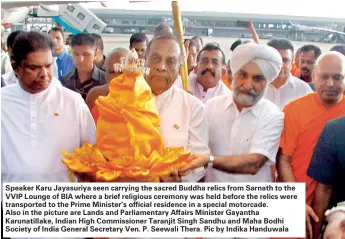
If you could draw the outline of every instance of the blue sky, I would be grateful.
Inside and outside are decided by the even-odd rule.
[[[345,19],[344,9],[345,9],[345,0],[207,0],[179,0],[181,11],[208,11],[219,12],[242,13],[267,14],[281,15],[302,16],[340,18]],[[152,2],[144,3],[131,3],[127,0],[113,0],[106,3],[109,8],[135,10],[171,10],[171,0],[153,0]],[[102,8],[101,3],[89,3],[86,5],[90,8]]]

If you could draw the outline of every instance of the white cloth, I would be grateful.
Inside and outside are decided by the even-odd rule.
[[[1,52],[1,75],[5,74],[12,71],[12,67],[11,62],[9,55],[5,52]]]
[[[62,149],[72,153],[75,147],[79,147],[83,142],[87,141],[91,143],[95,143],[96,130],[94,121],[88,108],[80,95],[64,87],[55,79],[45,91],[35,94],[31,94],[23,90],[18,83],[5,87],[1,89],[1,99],[2,103],[1,112],[1,134],[2,138],[1,143],[1,155],[2,165],[1,170],[2,182],[68,182],[68,172],[67,167],[61,162],[62,154]]]
[[[251,62],[256,63],[261,70],[265,77],[268,83],[272,82],[278,75],[280,71],[282,65],[282,61],[281,56],[277,50],[269,46],[255,43],[246,43],[248,44],[243,44],[237,47],[233,52],[231,58],[231,62],[230,66],[233,74],[236,74],[242,67]]]
[[[9,85],[17,83],[18,80],[16,76],[14,71],[13,70],[1,76],[3,79],[6,86]]]
[[[206,182],[271,182],[272,178],[270,166],[274,164],[279,145],[279,141],[283,127],[284,115],[277,106],[266,99],[262,99],[252,107],[243,109],[239,112],[233,100],[232,92],[229,96],[220,96],[212,99],[206,103],[206,113],[209,124],[209,144],[211,155],[224,156],[245,155],[255,153],[266,156],[269,159],[256,175],[233,174],[227,173],[212,168],[207,171],[206,178]]]
[[[184,147],[185,150],[203,154],[209,154],[208,143],[208,124],[206,118],[204,106],[198,99],[186,92],[174,86],[173,85],[170,89],[155,97],[157,107],[160,117],[160,131],[164,139],[165,145],[167,147]],[[187,176],[185,180],[190,181],[192,177],[191,178]]]
[[[57,57],[54,57],[53,64],[53,77],[57,79],[59,79],[59,73],[58,75],[59,70],[58,72],[58,66],[56,61],[57,59]]]
[[[231,91],[222,81],[223,80],[219,80],[218,84],[214,87],[209,89],[205,92],[202,86],[198,83],[197,79],[197,75],[193,72],[191,72],[188,78],[189,89],[193,94],[193,95],[199,99],[204,103],[216,96],[224,95],[228,95]],[[182,83],[180,79],[179,84],[176,84],[176,86],[182,89]]]
[[[284,108],[289,102],[298,98],[306,95],[313,92],[310,86],[305,82],[291,75],[290,75],[286,82],[280,88],[276,88],[270,84],[268,86],[265,96],[265,98],[276,104],[282,111]]]

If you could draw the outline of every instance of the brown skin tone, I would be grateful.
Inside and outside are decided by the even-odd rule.
[[[345,237],[345,212],[339,211],[340,212],[335,212],[331,214],[328,220],[328,224],[325,231],[324,235],[324,239],[344,239]]]
[[[53,58],[52,53],[50,49],[41,49],[41,50],[34,52],[29,53],[23,61],[18,65],[13,61],[12,66],[19,80],[20,85],[22,89],[32,94],[40,93],[41,92],[48,88],[51,82],[53,73]]]
[[[306,227],[308,231],[307,238],[309,235],[309,238],[313,238],[313,232],[312,225],[312,221],[318,222],[319,220],[317,216],[311,207],[306,204]]]
[[[213,50],[211,51],[203,51],[200,55],[199,61],[196,67],[195,66],[195,71],[197,75],[197,80],[200,85],[203,86],[204,90],[205,91],[216,86],[226,70],[223,66],[223,57],[220,51],[218,50]]]
[[[323,58],[315,68],[315,70],[313,73],[313,81],[315,86],[315,90],[319,98],[323,105],[327,108],[331,108],[334,104],[338,103],[342,99],[345,88],[345,72],[344,61],[341,60],[339,56],[332,55],[328,55]],[[278,175],[279,179],[283,182],[295,182],[293,171],[291,167],[291,157],[286,155],[282,153],[277,159],[277,167]]]
[[[231,85],[232,83],[233,78],[231,69],[230,64],[230,62],[228,62],[226,66],[227,74],[228,78],[228,81]]]
[[[311,75],[314,69],[316,60],[316,56],[314,51],[311,51],[307,52],[300,52],[299,61],[299,66],[301,70],[301,74],[306,81],[309,82],[311,81]]]
[[[321,59],[313,72],[313,81],[315,85],[316,92],[323,105],[328,109],[342,100],[343,92],[345,89],[345,68],[344,64],[345,62],[340,56],[333,53],[330,53]],[[319,183],[315,192],[315,198],[313,202],[313,208],[319,220],[313,228],[313,237],[317,239],[323,218],[323,214],[327,207],[331,193],[331,189],[328,185],[324,185]],[[280,181],[285,182],[296,182],[291,165],[291,157],[282,153],[277,158],[277,170]]]
[[[254,63],[249,63],[244,66],[235,74],[232,86],[234,94],[234,101],[239,111],[240,111],[244,108],[250,107],[257,103],[262,98],[266,84],[266,80],[263,75],[259,67]],[[219,170],[230,173],[239,174],[248,174],[255,175],[262,167],[268,159],[264,155],[258,154],[246,154],[248,155],[228,156],[214,156],[214,160],[213,167]],[[209,161],[210,157],[209,155],[193,154],[189,157],[190,163],[179,170],[180,175],[187,175],[191,171],[197,168],[205,166]],[[258,94],[255,96],[251,95],[254,91]]]
[[[299,48],[295,54],[294,61],[294,62],[298,68],[300,68],[299,65],[300,51],[300,50]]]
[[[343,93],[345,89],[345,59],[335,53],[334,54],[330,53],[330,54],[324,57],[320,60],[313,73],[313,82],[315,86],[315,90],[320,100],[325,107],[325,108],[330,109],[334,105],[340,102],[344,97]],[[317,238],[320,232],[322,225],[322,221],[324,217],[324,214],[328,206],[329,201],[332,194],[332,186],[320,183],[318,183],[315,191],[313,205],[312,205],[315,212],[320,219],[319,223],[315,223],[313,230],[314,232],[314,238]]]
[[[264,93],[265,88],[266,84],[266,80],[259,67],[254,63],[249,63],[244,66],[235,74],[234,79],[232,83],[232,87],[234,95],[234,101],[239,111],[240,111],[244,108],[247,108],[252,106],[261,99]]]
[[[170,88],[178,77],[180,68],[182,62],[181,51],[177,42],[171,39],[160,39],[152,42],[150,48],[147,53],[146,60],[146,66],[150,68],[150,72],[146,79],[147,82],[151,88],[153,94],[158,95],[164,92]],[[178,170],[174,170],[169,176],[160,178],[160,182],[181,182],[181,178],[178,174]]]
[[[315,86],[315,90],[318,96],[322,103],[326,108],[330,108],[334,105],[340,102],[343,98],[343,93],[345,89],[345,65],[344,67],[345,62],[341,60],[340,56],[334,55],[328,55],[321,60],[315,70],[312,74],[313,78],[313,82]]]
[[[181,52],[177,42],[171,39],[159,39],[152,42],[151,46],[148,53],[147,52],[146,63],[147,67],[150,68],[150,72],[146,79],[147,82],[151,88],[153,94],[157,95],[161,94],[170,88],[178,77],[181,64],[182,61],[181,56]]]
[[[91,47],[87,45],[77,45],[72,47],[72,53],[73,61],[77,69],[78,75],[81,82],[87,81],[92,73],[92,71],[94,66],[94,62],[96,55],[96,49]]]
[[[139,59],[143,59],[145,58],[145,54],[147,46],[146,42],[137,42],[133,43],[130,47],[130,50],[134,49],[137,52]]]
[[[194,40],[198,45],[197,52],[200,52],[201,51],[203,47],[201,42],[199,38],[192,38],[192,40]]]
[[[312,205],[313,210],[320,220],[313,225],[313,237],[314,239],[318,239],[318,237],[320,234],[324,217],[324,214],[328,207],[330,199],[332,195],[332,187],[333,186],[320,183],[318,183],[314,193],[314,199]]]
[[[56,55],[60,54],[63,50],[64,48],[64,40],[63,36],[60,31],[52,31],[48,34],[50,34],[54,40],[56,45],[56,49],[55,54]]]
[[[196,63],[197,52],[197,48],[194,46],[189,46],[188,49],[189,49],[188,52],[187,64],[188,68],[188,73],[192,72]]]
[[[289,78],[292,67],[293,56],[293,52],[289,49],[286,50],[278,49],[277,50],[280,54],[282,58],[283,64],[280,72],[276,79],[271,83],[275,88],[279,88],[283,85],[284,85],[288,78]]]
[[[104,57],[103,52],[101,49],[97,49],[96,52],[96,57],[94,61],[94,64],[99,68],[101,68],[102,65],[104,60],[103,55]]]
[[[121,58],[123,57],[127,57],[129,53],[130,52],[123,51],[119,51],[109,55],[106,59],[105,64],[106,75],[108,83],[108,84],[92,88],[87,96],[86,100],[86,104],[87,104],[90,110],[95,106],[95,101],[101,96],[107,96],[109,93],[109,85],[110,81],[121,74],[122,73],[116,72],[114,70],[114,64],[119,63],[121,62]]]

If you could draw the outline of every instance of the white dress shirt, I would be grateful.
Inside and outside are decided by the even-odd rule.
[[[209,154],[208,143],[208,126],[205,113],[204,105],[199,100],[183,90],[173,86],[170,89],[155,97],[157,107],[160,117],[160,131],[164,139],[165,147],[184,147],[185,150],[203,154]],[[190,181],[187,176],[185,180]]]
[[[160,131],[164,139],[165,147],[184,147],[185,151],[190,151],[202,154],[209,154],[208,143],[208,124],[207,124],[204,106],[198,99],[181,89],[173,85],[170,89],[155,97],[157,109],[160,117]],[[183,177],[182,181],[187,182],[197,182],[205,175],[205,171],[197,173],[199,174],[191,174]],[[154,239],[152,238],[126,238],[129,239]],[[174,239],[185,239],[183,238],[171,238]]]
[[[265,99],[262,99],[252,107],[243,109],[239,112],[233,100],[232,92],[230,95],[226,96],[215,97],[206,103],[206,113],[209,124],[209,146],[212,155],[219,156],[229,156],[253,154],[254,153],[266,156],[268,160],[262,168],[254,175],[246,174],[233,174],[214,169],[208,170],[206,177],[206,182],[271,182],[272,178],[270,166],[274,164],[279,145],[279,141],[283,127],[284,115],[277,106]]]
[[[268,87],[267,91],[265,95],[265,98],[276,104],[282,111],[284,108],[289,102],[298,98],[306,95],[313,92],[313,91],[309,85],[309,84],[305,82],[300,79],[295,77],[290,74],[290,76],[287,80],[282,86],[277,89],[273,85],[269,84]]]
[[[80,95],[62,86],[56,78],[45,91],[35,94],[31,94],[23,90],[18,83],[8,86],[1,89],[1,98],[2,102],[1,109],[1,133],[2,139],[1,143],[2,177],[2,182],[68,182],[68,169],[61,161],[63,149],[69,152],[74,152],[74,148],[81,146],[83,142],[87,141],[91,143],[95,143],[95,124],[90,112]]]
[[[214,97],[224,95],[228,95],[231,91],[220,79],[219,81],[215,87],[207,89],[205,92],[202,86],[197,80],[197,75],[193,72],[191,72],[188,78],[188,90],[192,92],[194,96],[201,100],[204,104],[205,103],[210,99]],[[182,82],[180,78],[178,78],[175,83],[175,87],[176,86],[182,89]]]
[[[3,78],[5,86],[17,83],[18,80],[16,76],[14,71],[13,70],[1,76]]]

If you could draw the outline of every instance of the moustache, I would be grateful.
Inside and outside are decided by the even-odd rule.
[[[211,69],[207,69],[201,72],[203,73],[200,74],[204,75],[208,72],[210,72],[213,77],[215,77],[215,73],[210,70]]]
[[[303,67],[301,70],[301,71],[305,71],[309,73],[311,71],[307,68]]]
[[[258,93],[253,89],[252,89],[248,91],[244,89],[241,88],[237,91],[240,93],[242,93],[250,95],[254,97],[258,96]]]

